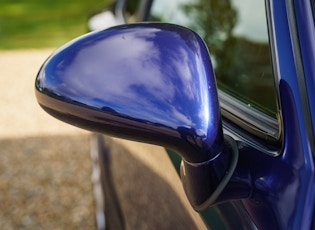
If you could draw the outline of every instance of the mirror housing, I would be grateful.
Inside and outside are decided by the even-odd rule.
[[[186,193],[193,207],[197,210],[202,210],[215,202],[213,194],[217,197],[224,188],[226,183],[230,178],[235,168],[236,155],[225,147],[221,122],[220,110],[214,74],[207,48],[202,39],[194,32],[186,28],[176,25],[160,23],[140,23],[113,27],[106,30],[93,32],[78,38],[58,49],[44,64],[39,72],[35,82],[37,100],[44,110],[59,119],[79,127],[117,137],[159,145],[175,150],[183,159],[181,174]]]

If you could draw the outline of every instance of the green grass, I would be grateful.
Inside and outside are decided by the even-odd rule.
[[[45,0],[0,0],[0,49],[18,49],[33,48],[56,47],[74,38],[87,32],[87,24],[88,16],[94,12],[101,9],[109,0]]]

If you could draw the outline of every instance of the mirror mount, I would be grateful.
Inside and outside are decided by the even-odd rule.
[[[79,127],[117,137],[159,145],[175,150],[183,159],[181,170],[181,175],[186,193],[193,207],[199,211],[214,203],[230,179],[236,167],[237,157],[235,144],[228,138],[224,138],[215,79],[207,47],[199,36],[194,32],[186,28],[176,25],[160,23],[140,23],[113,27],[106,30],[93,32],[78,38],[58,49],[44,64],[38,74],[35,85],[36,89],[36,96],[39,103],[47,112],[59,119]]]
[[[228,199],[219,199],[220,196],[226,188],[232,177],[237,165],[239,156],[238,148],[236,142],[232,138],[225,134],[225,154],[221,154],[218,158],[203,164],[190,164],[182,160],[181,169],[181,176],[183,184],[184,189],[189,200],[193,208],[197,211],[202,211],[209,207],[218,203],[222,203],[231,198],[229,196]],[[247,194],[242,194],[239,199],[243,198],[247,196]],[[232,199],[236,199],[235,195]],[[229,189],[230,191],[235,189]],[[222,168],[224,169],[222,172]]]

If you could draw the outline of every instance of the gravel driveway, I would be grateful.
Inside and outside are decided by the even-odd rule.
[[[34,80],[37,72],[41,65],[53,50],[42,50],[10,51],[0,52],[0,84],[1,88],[0,95],[0,201],[0,229],[95,229],[94,208],[90,176],[91,170],[91,165],[89,157],[89,136],[87,132],[64,124],[50,117],[37,105],[34,94]]]
[[[0,99],[1,106],[0,114],[0,229],[96,229],[93,194],[91,180],[91,165],[89,153],[89,133],[61,122],[49,116],[37,105],[34,93],[34,79],[39,68],[52,51],[51,49],[44,50],[6,51],[0,52]],[[190,229],[201,229],[205,227],[200,223],[200,218],[190,207],[185,197],[179,180],[162,148],[136,144],[131,142],[110,139],[112,150],[116,159],[114,163],[116,174],[118,193],[128,216],[126,223],[126,229],[171,229],[175,227]],[[180,198],[174,198],[173,193],[180,194]],[[187,212],[182,210],[189,208]]]

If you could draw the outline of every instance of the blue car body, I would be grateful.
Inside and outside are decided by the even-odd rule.
[[[241,122],[228,116],[224,109],[225,97],[223,92],[219,92],[219,96],[209,96],[210,98],[218,97],[223,105],[221,110],[223,127],[223,132],[236,141],[239,153],[236,168],[230,181],[218,199],[209,207],[199,211],[209,228],[222,229],[307,229],[314,228],[315,180],[314,164],[315,148],[315,38],[314,1],[298,1],[268,0],[269,36],[271,43],[272,62],[274,66],[275,78],[275,89],[278,106],[278,122],[279,128],[276,140],[271,141],[264,135],[257,134],[257,127],[253,128],[246,127],[246,118],[252,114],[245,114]],[[40,104],[49,112],[61,119],[88,129],[99,131],[99,124],[105,120],[113,130],[109,134],[123,132],[124,124],[115,129],[110,124],[118,122],[127,115],[115,114],[123,106],[128,107],[129,101],[120,102],[116,104],[105,103],[94,99],[103,93],[93,92],[93,102],[90,95],[87,100],[83,99],[86,91],[70,87],[66,73],[73,66],[77,66],[78,82],[86,77],[80,68],[94,58],[96,53],[101,53],[101,47],[98,42],[106,37],[109,30],[104,31],[98,31],[78,39],[68,44],[55,53],[43,67],[36,81],[37,95]],[[171,129],[168,122],[156,124],[165,117],[159,116],[160,120],[154,120],[155,124],[149,123],[152,119],[144,115],[128,114],[138,126],[142,126],[146,129],[158,129],[162,126]],[[143,89],[138,89],[144,96],[155,100],[157,96]],[[162,70],[169,61],[169,57],[165,56],[158,66]],[[144,132],[141,138],[146,142],[160,143],[144,136],[153,134]],[[157,42],[161,47],[176,46],[175,42],[170,44],[162,40]],[[180,171],[177,158],[173,153],[169,152],[175,166]],[[157,138],[165,142],[164,138],[169,131],[161,131]],[[111,68],[116,69],[122,68],[120,62],[113,62]],[[218,129],[211,126],[220,124],[219,119],[210,122],[211,130]],[[205,72],[209,71],[207,58],[203,58]],[[80,51],[90,49],[95,52],[87,52],[79,59]],[[174,90],[180,81],[169,83]],[[154,62],[156,56],[148,56],[148,62]],[[76,113],[85,114],[84,118],[73,117]],[[200,83],[204,79],[196,79],[198,86],[208,83]],[[151,38],[143,38],[142,47]],[[163,90],[166,96],[170,88],[165,86]],[[177,101],[185,99],[189,103],[184,93]],[[73,104],[73,107],[64,106],[64,102]],[[129,131],[120,136],[129,138]],[[72,113],[72,117],[64,118],[63,111],[67,116]],[[110,115],[103,116],[101,111],[105,111]],[[198,189],[197,193],[203,189],[201,184]],[[208,90],[205,86],[200,93]],[[159,104],[162,110],[168,109]],[[120,116],[113,119],[109,116]],[[259,116],[260,112],[251,116]],[[268,120],[260,124],[268,124]],[[51,112],[58,109],[59,113]],[[191,162],[189,157],[184,159]],[[208,106],[202,103],[201,107]],[[142,66],[138,68],[143,72]],[[210,103],[210,107],[216,106]],[[216,134],[211,133],[211,137]]]

